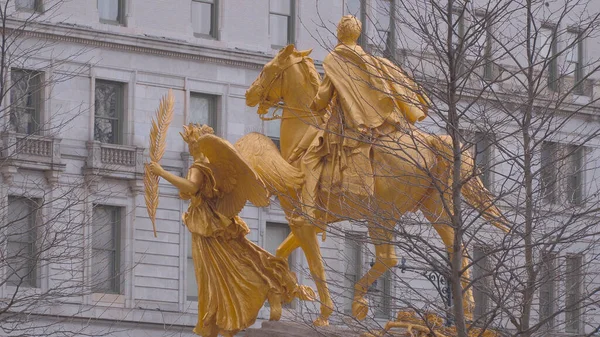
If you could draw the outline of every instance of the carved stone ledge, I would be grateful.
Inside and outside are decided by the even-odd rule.
[[[134,180],[143,178],[143,148],[131,146],[101,143],[97,141],[91,141],[87,143],[88,156],[84,170],[85,175],[104,177],[117,179]]]
[[[6,182],[11,182],[13,177],[17,172],[19,168],[44,171],[49,183],[53,184],[57,183],[61,172],[65,171],[66,165],[61,162],[60,139],[46,136],[30,135],[22,134],[11,132],[5,132],[0,135],[2,142],[2,147],[0,151],[0,158],[3,161],[2,174]]]

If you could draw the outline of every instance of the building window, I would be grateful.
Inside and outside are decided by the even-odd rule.
[[[552,142],[543,142],[541,153],[541,192],[544,199],[550,203],[556,203],[562,201],[566,201],[574,205],[581,204],[584,200],[583,185],[584,187],[584,176],[583,176],[585,157],[585,147],[574,145],[564,145]]]
[[[392,312],[391,304],[392,296],[392,275],[389,269],[378,279],[375,286],[376,292],[375,300],[374,313],[376,318],[387,319],[391,318]]]
[[[186,291],[186,297],[188,301],[198,301],[198,286],[196,280],[195,267],[193,257],[193,244],[192,235],[188,233],[188,244],[186,264],[186,270],[187,274],[186,279],[187,284]]]
[[[25,134],[34,134],[38,132],[40,128],[41,110],[42,102],[42,73],[34,71],[19,69],[11,69],[11,76],[12,85],[10,93],[11,97],[10,116],[10,127],[12,131]]]
[[[473,47],[473,53],[472,57],[477,58],[481,55],[483,56],[482,62],[483,66],[483,73],[482,78],[487,81],[494,80],[492,54],[493,48],[492,26],[489,19],[486,15],[476,15],[475,17],[476,31],[472,32],[478,37],[476,43]]]
[[[452,31],[452,47],[456,54],[459,46],[463,47],[462,45],[465,32],[465,22],[464,17],[465,13],[464,9],[453,9],[452,12],[452,21],[451,25]]]
[[[192,0],[191,6],[191,10],[193,31],[195,35],[216,38],[217,36],[217,9],[218,7],[217,0]]]
[[[373,44],[377,52],[388,58],[394,58],[396,50],[395,35],[395,8],[393,0],[375,0],[373,9],[374,17],[375,35],[373,39]]]
[[[38,12],[43,12],[43,4],[42,0],[15,0],[15,6],[17,10],[22,10]]]
[[[353,233],[347,233],[345,237],[343,254],[346,265],[344,276],[344,281],[342,293],[342,297],[344,301],[344,312],[347,314],[351,314],[356,282],[360,279],[362,275],[364,238],[362,235]]]
[[[38,249],[36,244],[39,200],[21,197],[9,196],[7,217],[8,225],[6,226],[7,236],[6,276],[8,284],[21,287],[39,287],[37,274],[39,257],[38,259]]]
[[[490,170],[492,155],[492,142],[489,134],[476,132],[475,137],[475,161],[477,169],[480,171],[480,177],[485,187],[489,189],[491,185],[491,175]]]
[[[540,285],[539,292],[539,314],[540,322],[545,321],[544,325],[549,329],[554,328],[554,319],[556,295],[556,265],[555,267],[556,254],[547,253],[542,256],[539,274],[539,281]]]
[[[565,285],[566,289],[565,308],[565,332],[572,333],[580,333],[582,320],[581,319],[582,298],[583,266],[582,267],[583,260],[581,255],[568,255],[566,258],[566,276]]]
[[[287,237],[291,233],[288,224],[268,222],[267,221],[266,225],[264,245],[264,249],[273,255],[277,255],[276,254],[277,249],[280,245]],[[295,270],[293,258],[291,254],[288,258],[288,263],[290,270]],[[293,309],[296,307],[296,300],[284,305],[284,308],[288,308]],[[268,306],[268,301],[265,305]]]
[[[365,47],[365,32],[367,24],[366,7],[366,2],[363,0],[346,0],[344,3],[344,15],[352,15],[359,19],[362,24],[362,32],[359,38],[358,43],[360,46]]]
[[[541,169],[540,173],[541,187],[541,193],[544,200],[550,203],[556,203],[557,199],[557,183],[558,179],[557,174],[558,174],[557,169],[558,166],[556,161],[558,144],[553,142],[543,142],[541,148],[541,157],[540,161]]]
[[[490,309],[489,285],[490,281],[489,279],[490,265],[488,254],[484,247],[475,246],[473,250],[473,294],[475,302],[475,308],[474,315],[475,319],[485,319]]]
[[[97,3],[100,20],[101,22],[123,24],[124,22],[125,0],[97,0]]]
[[[539,31],[539,34],[537,38],[539,58],[547,60],[548,64],[545,64],[548,70],[548,88],[554,91],[558,90],[558,73],[557,50],[556,36],[552,27],[542,26]]]
[[[190,105],[188,121],[190,123],[195,123],[203,125],[207,125],[213,128],[217,133],[217,97],[212,95],[203,94],[197,93],[190,93]]]
[[[574,94],[583,94],[583,83],[582,83],[584,75],[583,69],[584,63],[584,45],[583,36],[578,32],[569,31],[568,36],[568,47],[566,57],[567,75],[573,76],[574,84]]]
[[[94,205],[92,219],[92,267],[91,288],[94,293],[110,293],[119,294],[121,291],[120,270],[121,266],[120,259],[120,241],[122,209],[120,207],[100,205]]]
[[[585,148],[581,146],[569,145],[566,150],[567,152],[566,156],[567,166],[566,186],[567,200],[572,204],[577,205],[583,203],[583,172]]]
[[[294,0],[270,0],[270,22],[269,29],[271,40],[271,45],[275,48],[279,48],[295,42],[294,35],[295,35],[294,18]]]
[[[278,149],[280,149],[280,134],[281,120],[279,119],[275,119],[277,120],[267,121],[263,122],[263,126],[264,134],[267,136],[274,142]],[[273,114],[273,110],[268,113]],[[273,109],[275,108],[270,108]]]
[[[95,120],[94,139],[103,143],[118,144],[122,143],[124,107],[124,83],[96,80],[95,87]]]

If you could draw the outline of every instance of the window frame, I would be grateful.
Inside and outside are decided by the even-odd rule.
[[[102,0],[97,0],[97,7],[99,19],[99,22],[105,24],[120,25],[124,26],[126,24],[125,21],[126,13],[125,15],[126,9],[126,0],[117,0],[118,2],[118,8],[117,20],[110,20],[102,18],[98,7],[99,3]]]
[[[192,0],[190,5],[191,5],[190,9],[193,7],[194,3],[204,3],[211,4],[211,21],[210,30],[209,34],[199,33],[194,30],[194,20],[193,11],[191,11],[191,20],[193,35],[199,38],[209,38],[218,40],[219,36],[218,35],[219,1],[221,0]]]
[[[94,141],[98,141],[104,144],[123,145],[125,136],[124,134],[125,130],[125,112],[126,108],[125,104],[126,86],[127,84],[123,82],[101,79],[95,79],[94,88]],[[97,116],[97,106],[96,102],[98,86],[99,83],[102,84],[114,85],[118,87],[117,108],[117,117],[113,118],[111,117]],[[98,118],[117,121],[117,125],[116,130],[113,130],[113,142],[103,142],[97,139],[96,124],[96,119]]]
[[[93,287],[97,284],[93,284],[94,268],[94,264],[91,265],[91,282],[90,286],[92,293],[110,294],[121,295],[123,294],[122,266],[122,243],[121,243],[123,224],[124,207],[104,204],[93,204],[92,209],[92,228],[90,234],[92,260],[95,251],[110,251],[114,253],[113,257],[114,267],[111,273],[111,289],[101,289]],[[98,207],[102,207],[109,208],[116,212],[114,214],[114,219],[111,223],[113,226],[112,241],[115,243],[111,249],[94,247],[93,219],[94,211]]]
[[[29,230],[33,231],[33,240],[30,242],[12,241],[13,242],[19,244],[25,244],[30,245],[28,255],[34,258],[33,265],[28,267],[28,277],[21,280],[16,284],[11,281],[8,277],[6,281],[8,286],[27,288],[32,288],[36,289],[41,288],[41,284],[40,273],[41,275],[39,260],[41,258],[38,245],[39,234],[38,229],[41,218],[41,200],[38,198],[29,198],[24,196],[14,195],[7,195],[7,206],[10,206],[12,200],[23,200],[29,208],[28,213]],[[11,242],[7,234],[6,244],[7,246]],[[7,259],[10,258],[7,254]]]
[[[22,7],[18,5],[18,1],[15,1],[15,10],[18,11],[28,12],[35,13],[44,13],[44,4],[43,0],[34,0],[34,4],[33,8],[23,7]]]
[[[271,0],[269,0],[269,37],[272,50],[273,49],[281,49],[287,45],[292,44],[296,42],[296,34],[295,30],[296,26],[295,20],[296,14],[296,0],[288,0],[290,4],[290,13],[286,14],[277,12],[273,12],[271,8]],[[287,34],[287,44],[283,46],[278,45],[273,43],[271,32],[272,27],[271,26],[271,17],[272,15],[288,17]]]
[[[355,249],[353,258],[356,262],[352,269],[347,259],[344,271],[344,281],[348,281],[350,276],[354,276],[354,281],[350,283],[352,297],[343,299],[347,301],[344,305],[344,314],[352,314],[352,305],[355,292],[354,286],[362,276],[363,272],[363,266],[365,262],[365,256],[364,256],[366,248],[365,242],[366,238],[364,233],[356,232],[346,232],[344,239],[344,255],[348,260],[347,250],[348,246],[353,244]],[[350,271],[354,272],[354,274],[348,272]]]
[[[15,132],[17,133],[29,135],[36,135],[40,134],[43,115],[42,111],[44,95],[44,72],[22,68],[10,68],[10,93],[9,126],[15,128]],[[33,101],[34,107],[24,107],[28,111],[33,111],[33,119],[31,122],[33,125],[28,124],[28,128],[27,132],[19,132],[16,125],[13,125],[12,119],[15,114],[16,102],[24,98],[26,96],[22,96],[17,98],[13,97],[13,93],[16,88],[16,82],[14,77],[16,72],[22,72],[24,75],[29,77],[27,87],[29,87],[31,78],[39,83],[34,84],[39,87],[32,92],[34,103]]]

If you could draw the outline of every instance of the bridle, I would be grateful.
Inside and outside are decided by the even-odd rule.
[[[267,86],[259,85],[262,93],[260,98],[258,110],[259,118],[264,121],[292,119],[296,119],[308,117],[312,117],[315,115],[309,110],[287,106],[283,103],[282,98],[276,102],[270,101],[266,97],[271,90],[275,82],[280,78],[280,94],[283,90],[283,74],[288,68],[305,61],[305,57],[302,57],[299,61],[291,64],[280,70],[276,76],[271,80]],[[277,112],[284,109],[288,109],[304,113],[308,113],[308,115],[300,115],[286,116],[278,115]],[[268,109],[275,107],[270,117],[267,116]]]

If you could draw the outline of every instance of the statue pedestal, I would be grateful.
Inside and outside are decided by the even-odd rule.
[[[346,328],[331,326],[318,328],[308,324],[278,321],[263,321],[261,328],[252,328],[246,329],[244,336],[247,337],[313,337],[360,337],[360,333]]]

